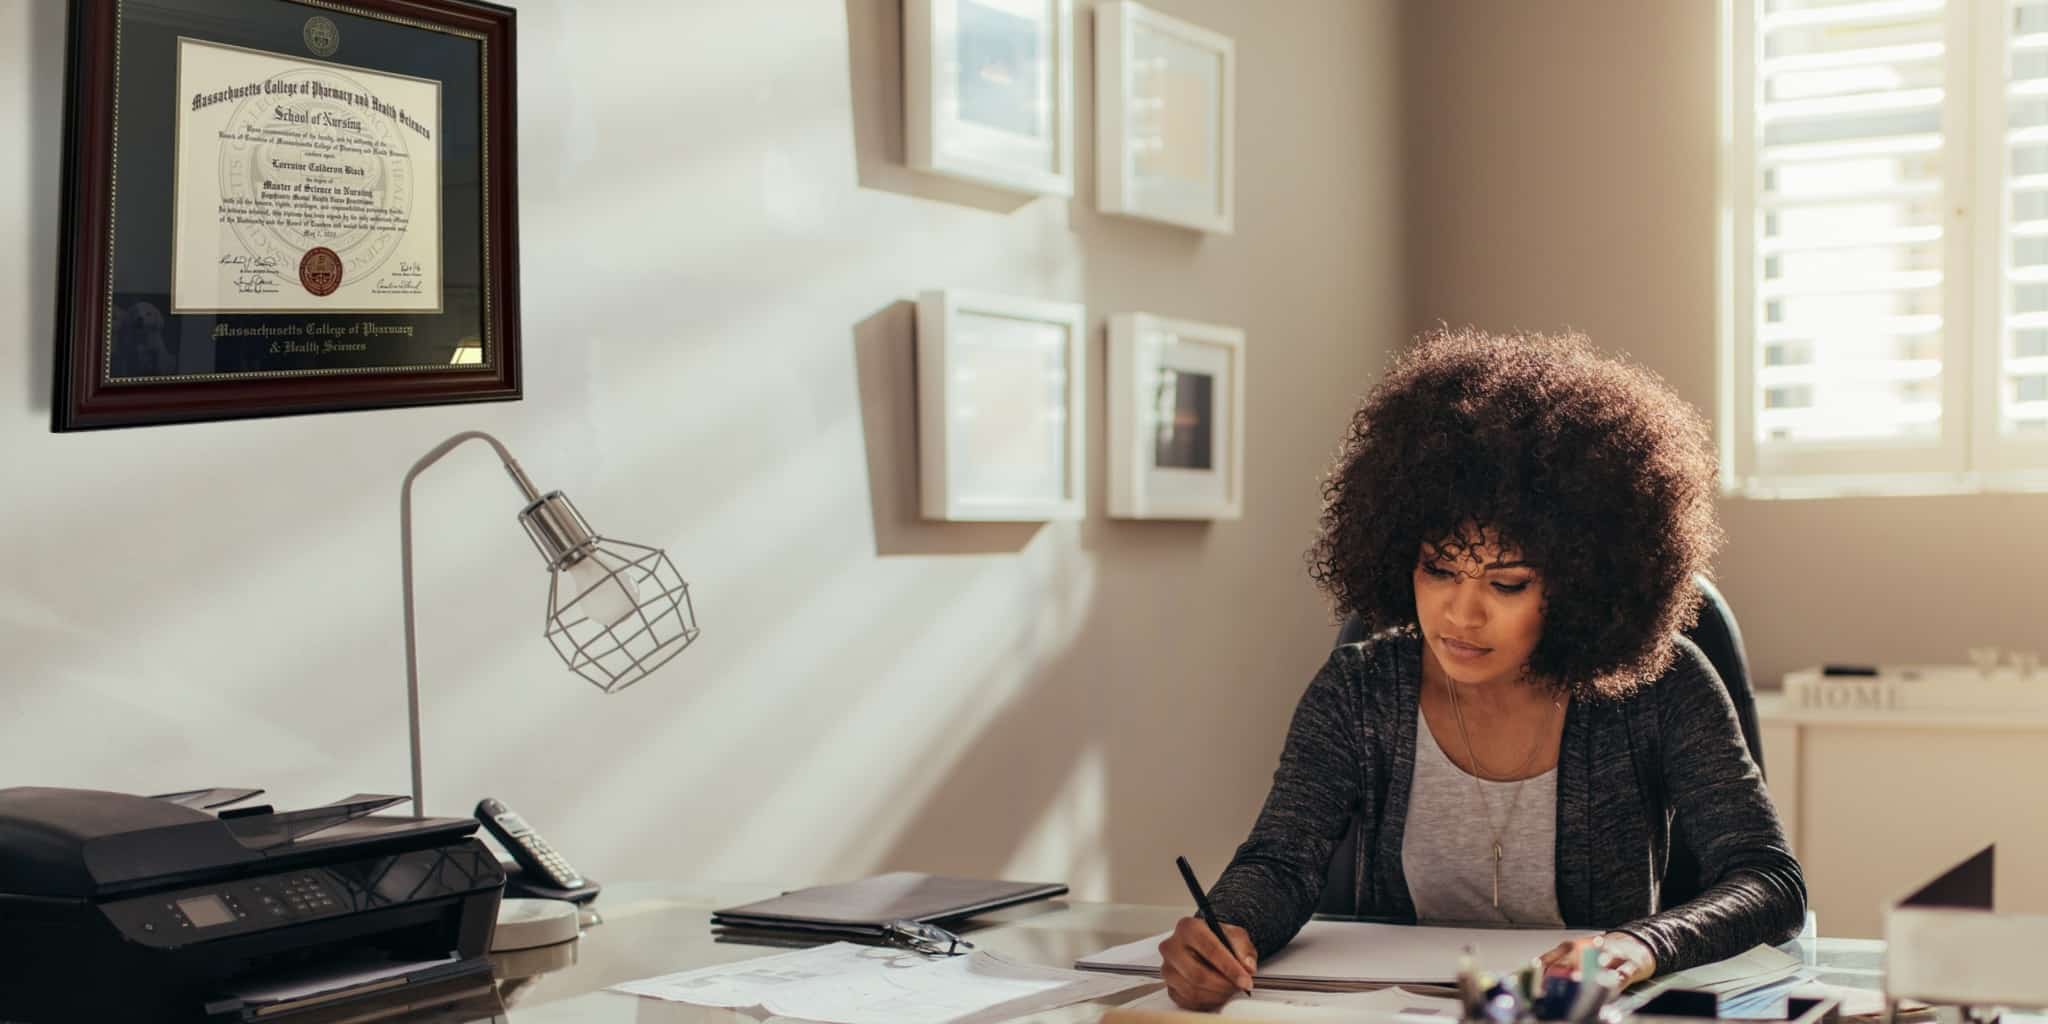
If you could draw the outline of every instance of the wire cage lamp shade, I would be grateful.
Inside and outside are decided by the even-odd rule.
[[[518,517],[546,564],[550,576],[544,636],[569,668],[603,692],[613,693],[631,686],[675,657],[700,637],[688,586],[662,549],[599,536],[561,491],[540,492],[501,442],[482,431],[462,431],[441,442],[416,461],[403,480],[400,497],[401,569],[413,812],[424,816],[421,726],[413,575],[412,490],[416,477],[455,448],[471,440],[489,444],[526,501]]]
[[[519,517],[551,571],[544,634],[568,668],[607,694],[629,687],[688,647],[699,635],[687,585],[662,549],[597,536],[566,496],[556,490],[531,503]]]

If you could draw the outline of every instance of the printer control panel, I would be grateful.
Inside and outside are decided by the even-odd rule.
[[[178,945],[344,913],[357,907],[340,881],[321,869],[223,883],[108,905],[109,914],[130,936],[150,945]]]
[[[246,884],[247,896],[255,898],[257,914],[275,918],[303,918],[336,913],[341,904],[336,895],[337,885],[322,870],[284,876],[275,876],[266,882]]]
[[[167,949],[229,936],[249,934],[368,910],[455,896],[503,884],[502,868],[481,845],[472,841],[456,847],[419,851],[189,887],[101,904],[108,918],[130,941]]]

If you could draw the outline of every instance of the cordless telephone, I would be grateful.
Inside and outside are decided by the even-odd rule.
[[[589,884],[579,872],[565,861],[539,833],[501,802],[493,798],[484,798],[476,807],[475,816],[506,850],[528,878],[562,890],[580,889]]]

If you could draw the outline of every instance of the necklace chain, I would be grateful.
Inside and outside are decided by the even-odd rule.
[[[1475,776],[1490,781],[1501,782],[1526,779],[1529,769],[1535,762],[1543,747],[1542,738],[1547,734],[1548,716],[1545,722],[1546,729],[1538,734],[1522,764],[1512,775],[1505,775],[1488,770],[1476,757],[1476,751],[1470,740],[1455,683],[1446,676],[1445,681],[1457,726]],[[1552,700],[1553,713],[1560,708],[1559,702]]]
[[[1496,777],[1479,762],[1464,719],[1456,684],[1446,676],[1445,682],[1461,739],[1465,746],[1475,793],[1479,798],[1488,828],[1492,834],[1492,901],[1496,911],[1500,910],[1500,886],[1503,851],[1502,836],[1513,819],[1528,778],[1528,772],[1543,747],[1543,739],[1548,733],[1552,717],[1561,710],[1561,703],[1552,700],[1552,714],[1545,719],[1545,726],[1537,735],[1528,755],[1516,773],[1516,786],[1501,825],[1495,826],[1481,780],[1507,781]]]

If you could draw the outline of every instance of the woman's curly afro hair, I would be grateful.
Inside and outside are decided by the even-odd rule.
[[[1527,668],[1534,680],[1580,698],[1621,697],[1669,668],[1674,634],[1692,624],[1700,600],[1691,575],[1706,568],[1722,537],[1712,509],[1716,462],[1706,422],[1651,372],[1598,354],[1583,334],[1488,333],[1440,326],[1422,334],[1356,411],[1335,466],[1324,483],[1320,535],[1308,555],[1311,575],[1343,614],[1356,614],[1371,632],[1416,624],[1412,574],[1425,542],[1455,560],[1462,550],[1491,538],[1537,567],[1544,582],[1543,630]]]

